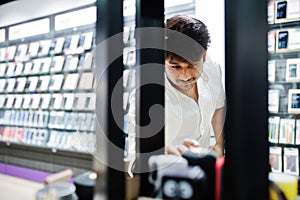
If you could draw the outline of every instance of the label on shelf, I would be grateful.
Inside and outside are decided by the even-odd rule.
[[[14,40],[42,34],[45,34],[50,32],[50,22],[49,18],[43,18],[45,19],[36,20],[32,22],[29,22],[18,25],[13,26],[9,27],[8,32],[8,36],[9,40]]]
[[[56,31],[65,29],[72,28],[80,26],[92,24],[96,22],[96,7],[94,6],[91,7],[63,14],[57,15],[55,17],[55,26],[54,26]]]

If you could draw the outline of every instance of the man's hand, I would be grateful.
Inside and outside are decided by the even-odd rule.
[[[166,154],[174,154],[180,156],[191,147],[198,147],[199,145],[199,143],[194,139],[189,138],[185,138],[182,144],[176,146],[172,145],[166,146],[165,151]]]

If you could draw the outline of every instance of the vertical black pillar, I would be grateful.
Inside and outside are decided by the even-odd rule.
[[[97,126],[96,124],[97,150],[95,156],[96,167],[98,174],[98,178],[96,190],[99,199],[125,199],[124,151],[123,122],[123,82],[122,78],[123,72],[123,40],[122,36],[123,28],[123,0],[97,0],[97,7],[96,46],[95,48],[94,57],[96,63],[95,76],[97,82],[96,89],[96,106]],[[119,36],[114,35],[119,34]]]
[[[224,185],[225,199],[232,200],[239,200],[268,199],[268,145],[267,128],[268,124],[267,117],[267,19],[267,2],[259,0],[244,1],[236,0],[225,0],[226,25],[225,23],[226,64],[225,75],[226,80],[227,110],[225,132],[226,152]]]
[[[151,117],[150,108],[155,105],[164,106],[164,53],[162,50],[154,49],[145,49],[144,47],[146,43],[152,46],[161,46],[164,42],[164,38],[160,31],[156,33],[154,32],[151,34],[137,34],[136,38],[137,42],[137,85],[138,89],[136,94],[137,104],[137,123],[142,128],[137,128],[137,134],[138,138],[137,143],[138,161],[137,169],[141,172],[140,192],[140,196],[150,196],[153,189],[148,181],[148,158],[154,154],[164,154],[164,111],[162,108]],[[164,27],[164,1],[160,0],[137,0],[136,23],[137,28],[156,27]],[[157,133],[153,133],[153,130],[144,128],[152,122],[153,118],[159,119],[161,129]],[[161,64],[158,68],[150,63]],[[150,64],[144,67],[143,65],[145,64]]]

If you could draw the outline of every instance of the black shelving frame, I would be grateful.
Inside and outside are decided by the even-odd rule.
[[[232,0],[225,0],[225,84],[227,100],[227,111],[225,127],[225,140],[226,150],[224,173],[224,198],[230,200],[237,200],[268,199],[268,160],[269,150],[267,130],[268,121],[267,100],[268,85],[267,80],[267,62],[268,58],[267,49],[267,2],[259,0],[246,1]]]

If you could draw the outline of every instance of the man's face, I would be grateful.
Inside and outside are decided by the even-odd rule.
[[[194,85],[200,76],[202,71],[204,60],[205,62],[205,53],[199,60],[193,63],[191,63],[177,59],[172,56],[168,56],[165,61],[165,69],[167,77],[173,86],[177,89],[181,91],[185,91],[191,89]]]

